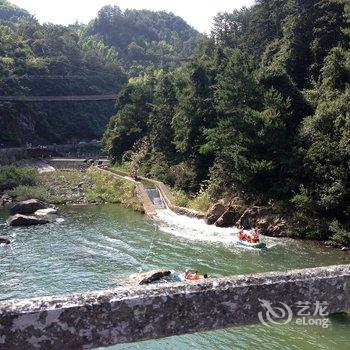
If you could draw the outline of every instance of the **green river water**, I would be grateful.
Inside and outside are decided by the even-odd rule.
[[[350,263],[350,255],[312,243],[286,239],[265,238],[269,247],[267,251],[252,250],[235,247],[232,243],[232,230],[209,227],[199,220],[180,217],[166,210],[159,213],[160,221],[156,223],[144,216],[115,205],[65,207],[60,209],[60,222],[39,227],[25,228],[9,228],[3,224],[8,213],[0,210],[0,235],[9,235],[13,241],[10,247],[0,246],[0,300],[106,289],[115,286],[115,280],[138,271],[142,265],[144,270],[164,267],[179,271],[189,268],[196,269],[203,273],[207,272],[213,276],[220,276]],[[346,350],[350,349],[350,316],[346,315],[331,316],[331,325],[326,329],[319,326],[304,326],[293,323],[270,327],[258,325],[240,327],[224,330],[193,334],[131,344],[119,345],[108,348],[113,350],[138,349],[154,350],[193,349],[223,349],[333,349]]]

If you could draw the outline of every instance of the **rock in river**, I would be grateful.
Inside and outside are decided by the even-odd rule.
[[[49,223],[50,221],[32,216],[27,216],[19,214],[15,214],[17,215],[10,216],[7,220],[7,224],[10,226],[26,226],[41,225]]]
[[[35,215],[42,216],[53,214],[57,214],[58,210],[54,208],[48,208],[44,209],[36,210]]]
[[[218,202],[211,207],[206,214],[205,220],[207,224],[211,225],[215,223],[224,213],[227,209],[223,203],[222,202]]]
[[[237,211],[235,208],[230,208],[227,210],[216,220],[215,225],[219,227],[230,227],[235,225],[236,221],[240,218],[241,214],[240,206]]]
[[[168,276],[172,273],[171,272],[170,270],[153,270],[151,271],[135,274],[130,275],[128,279],[122,280],[118,280],[119,284],[121,282],[122,285],[126,285],[130,284],[133,285],[137,284],[141,285],[145,284],[149,284],[153,282],[158,281],[164,277]]]
[[[157,281],[164,277],[169,276],[171,273],[171,271],[167,270],[162,270],[158,271],[154,270],[146,273],[142,275],[142,273],[139,282],[140,285],[145,284],[149,284],[153,282]]]
[[[8,238],[4,236],[0,236],[0,244],[10,244],[11,242]]]
[[[37,210],[46,209],[47,205],[43,202],[37,199],[32,199],[24,201],[18,203],[12,207],[10,211],[12,215],[17,214],[31,214],[37,211]]]

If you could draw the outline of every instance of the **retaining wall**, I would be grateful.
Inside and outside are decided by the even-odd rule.
[[[135,181],[125,173],[126,174],[122,173],[113,172],[109,170],[104,169],[100,169],[96,167],[98,170],[106,172],[113,176],[117,177],[125,181],[129,181],[134,183],[135,187],[135,194],[137,198],[143,206],[146,215],[150,216],[154,216],[156,215],[156,211],[154,205],[150,199],[142,183],[140,182]]]
[[[85,159],[81,159],[57,158],[53,158],[48,160],[49,164],[58,170],[85,170],[92,165],[88,163]],[[101,159],[102,163],[102,164],[107,165],[109,164],[109,161],[105,159]],[[97,162],[100,160],[98,159],[93,162],[97,164]]]

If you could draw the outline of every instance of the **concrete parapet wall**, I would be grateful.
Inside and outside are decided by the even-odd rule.
[[[258,323],[258,312],[263,310],[258,299],[268,300],[272,303],[284,302],[295,311],[297,301],[308,301],[312,304],[318,301],[327,301],[328,311],[332,313],[350,309],[350,265],[327,267],[250,275],[207,280],[190,284],[182,283],[139,286],[132,288],[120,288],[106,291],[0,302],[0,349],[5,350],[23,349],[27,350],[40,349],[44,350],[87,349],[127,342],[132,342],[200,331],[218,329],[233,326]]]
[[[147,193],[143,184],[141,183],[137,183],[136,186],[136,195],[138,199],[142,204],[145,212],[148,216],[155,216],[156,214],[155,206],[154,205],[150,199]]]

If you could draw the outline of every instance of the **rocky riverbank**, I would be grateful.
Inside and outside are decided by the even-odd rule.
[[[227,227],[236,226],[243,229],[259,228],[264,236],[281,237],[285,236],[286,223],[283,218],[278,215],[268,206],[257,206],[255,205],[249,206],[243,203],[238,197],[231,199],[221,199],[210,207],[205,216],[205,221],[210,225],[215,225],[219,227]]]
[[[51,203],[58,204],[79,204],[81,205],[94,203],[98,202],[98,198],[93,198],[88,194],[94,187],[94,182],[88,174],[89,173],[78,171],[57,171],[53,173],[44,173],[40,175],[41,185],[48,189],[49,194],[48,199]]]
[[[135,186],[132,183],[118,179],[103,173],[94,168],[91,168],[87,171],[77,171],[79,170],[47,172],[36,175],[32,185],[20,185],[12,189],[6,190],[0,193],[0,207],[12,208],[15,203],[32,198],[36,198],[43,202],[56,205],[60,205],[64,204],[71,205],[99,204],[106,203],[120,203],[137,211],[143,211],[142,207],[134,195]]]

